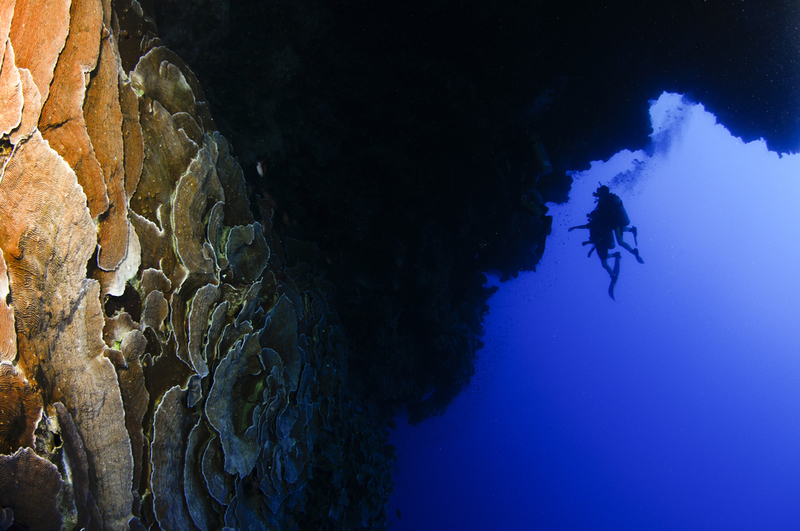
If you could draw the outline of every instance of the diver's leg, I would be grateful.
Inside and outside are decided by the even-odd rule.
[[[609,286],[608,292],[610,297],[615,300],[614,292],[614,288],[619,276],[619,272],[620,260],[621,256],[619,252],[615,252],[613,256],[615,257],[615,264],[613,270],[611,274],[611,282]]]
[[[639,255],[638,247],[635,249],[633,248],[623,240],[623,227],[616,227],[614,231],[616,239],[620,246],[628,251],[635,256],[638,262],[642,264],[644,263],[643,259]]]
[[[597,248],[597,254],[601,261],[603,267],[613,279],[614,275],[613,269],[609,266],[608,261],[608,250],[606,249]],[[615,255],[619,255],[619,253],[615,253]]]
[[[638,241],[637,237],[638,233],[637,229],[634,225],[630,227],[626,227],[622,230],[629,232],[630,232],[634,235],[635,246],[638,247]]]
[[[614,278],[614,274],[612,268],[608,265],[607,258],[603,260],[602,261],[602,265],[603,267],[608,273],[612,278]]]
[[[623,228],[618,226],[614,230],[615,235],[616,239],[620,246],[627,250],[633,254],[634,252],[632,247],[627,243],[623,239]]]

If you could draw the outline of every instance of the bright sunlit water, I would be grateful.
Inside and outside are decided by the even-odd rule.
[[[394,530],[726,530],[800,530],[800,156],[771,154],[762,140],[747,144],[734,137],[700,106],[666,93],[650,108],[654,131],[650,153],[623,151],[575,176],[569,204],[551,207],[554,228],[538,271],[500,285],[485,323],[486,334],[472,383],[443,416],[412,427],[402,423],[390,438],[399,453],[390,518]],[[638,226],[642,266],[624,249],[615,303],[607,294],[609,278],[595,255],[587,259],[586,231],[566,232],[568,227],[585,223],[599,180],[622,198],[633,225]]]

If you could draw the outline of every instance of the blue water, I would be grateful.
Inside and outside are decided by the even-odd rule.
[[[800,156],[770,154],[762,141],[746,144],[733,136],[700,106],[666,93],[650,108],[654,131],[650,153],[624,151],[576,175],[569,205],[553,206],[554,228],[538,271],[501,284],[485,322],[486,333],[473,382],[444,415],[411,427],[401,422],[390,438],[400,454],[390,514],[394,530],[781,530],[800,529]],[[615,303],[607,295],[609,278],[596,256],[586,258],[585,231],[566,232],[567,227],[584,223],[599,180],[621,197],[638,232],[643,266],[624,250]]]

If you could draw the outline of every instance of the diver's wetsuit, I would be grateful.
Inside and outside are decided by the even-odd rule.
[[[612,270],[607,261],[609,257],[609,251],[615,247],[614,236],[614,232],[612,228],[603,225],[590,217],[590,222],[584,225],[568,228],[570,232],[575,229],[589,229],[589,240],[584,242],[583,245],[590,245],[594,246],[590,249],[588,257],[595,249],[604,269],[608,272],[611,277],[611,283],[609,289],[609,294],[613,300],[614,298],[613,290],[619,275],[620,253],[618,252],[612,254],[616,260]]]
[[[611,193],[607,186],[601,186],[594,194],[597,198],[597,206],[589,215],[590,219],[596,219],[601,224],[611,228],[615,235],[618,243],[622,247],[635,256],[638,262],[643,264],[644,262],[640,256],[637,248],[632,248],[628,243],[623,240],[623,232],[632,232],[636,241],[637,232],[635,227],[629,227],[630,221],[621,199],[615,194]]]
[[[609,287],[609,295],[614,299],[613,290],[619,275],[620,252],[609,255],[615,257],[615,263],[613,269],[608,265],[609,250],[615,248],[614,238],[621,246],[636,256],[638,263],[644,263],[638,252],[638,248],[632,248],[623,239],[623,232],[632,232],[636,238],[636,227],[628,227],[630,220],[620,198],[615,194],[611,193],[607,186],[600,186],[593,195],[597,198],[597,205],[594,210],[587,215],[589,222],[584,225],[569,228],[568,232],[578,228],[590,230],[589,240],[583,243],[583,245],[593,244],[593,248],[589,251],[589,257],[595,249],[603,266],[611,277],[611,283]]]

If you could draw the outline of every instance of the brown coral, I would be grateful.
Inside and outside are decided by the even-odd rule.
[[[20,124],[22,116],[23,101],[22,84],[19,71],[14,60],[14,51],[10,41],[5,41],[5,48],[2,61],[2,66],[0,66],[0,105],[5,110],[0,117],[0,135],[7,135]]]
[[[91,82],[86,91],[83,113],[86,130],[103,175],[108,198],[108,207],[99,221],[99,249],[97,263],[102,270],[111,271],[117,268],[126,256],[128,251],[129,223],[127,219],[127,197],[125,192],[124,151],[122,132],[123,119],[118,88],[120,63],[114,40],[108,36],[100,41],[100,51],[97,67],[91,75]]]
[[[136,26],[137,3],[119,2],[125,12],[113,17],[109,1],[0,2],[0,101],[0,253],[0,452],[32,446],[0,461],[0,491],[22,463],[52,479],[47,501],[65,479],[62,501],[67,526],[114,530],[159,526],[162,530],[296,526],[308,500],[313,475],[328,475],[332,455],[338,464],[364,462],[363,448],[383,445],[365,439],[371,428],[349,409],[353,400],[344,389],[344,343],[337,323],[328,312],[328,297],[300,258],[287,265],[282,245],[267,216],[259,222],[252,216],[242,173],[225,138],[216,131],[196,77],[177,56],[148,37],[133,71],[125,73],[117,42],[119,23]],[[13,511],[21,524],[36,528],[58,527],[61,519],[48,509],[35,516],[23,502],[0,514],[0,527],[10,524]],[[339,489],[358,480],[355,465],[346,465],[327,488]],[[340,496],[320,495],[334,505],[323,512],[351,522]],[[375,516],[381,508],[353,506],[353,514]],[[326,457],[314,457],[319,444],[336,446]],[[306,248],[294,240],[291,249]]]
[[[89,74],[95,69],[99,54],[103,15],[100,0],[76,0],[71,3],[69,18],[69,32],[56,64],[49,93],[44,103],[39,121],[39,129],[52,146],[75,171],[86,196],[91,217],[95,218],[107,210],[109,204],[103,174],[87,131],[83,113],[83,107]]]
[[[54,465],[39,457],[29,447],[17,451],[12,455],[0,455],[0,499],[4,508],[13,510],[13,521],[25,529],[48,530],[58,531],[61,527],[62,515],[58,512],[57,497],[62,485],[62,481],[58,471]]]
[[[57,60],[64,47],[70,27],[70,11],[71,1],[61,0],[53,2],[45,0],[34,0],[19,2],[4,0],[0,20],[11,23],[10,32],[0,33],[2,39],[9,37],[16,47],[15,60],[16,65],[29,70],[42,100],[47,100]]]
[[[10,293],[8,275],[5,260],[4,261],[2,250],[0,250],[0,361],[14,361],[17,353],[15,328],[14,327],[14,321],[13,308],[8,303],[8,297]]]
[[[42,415],[42,404],[40,396],[33,390],[23,374],[7,361],[2,361],[0,365],[0,454],[9,454],[21,447],[32,447],[34,443],[34,431]]]

